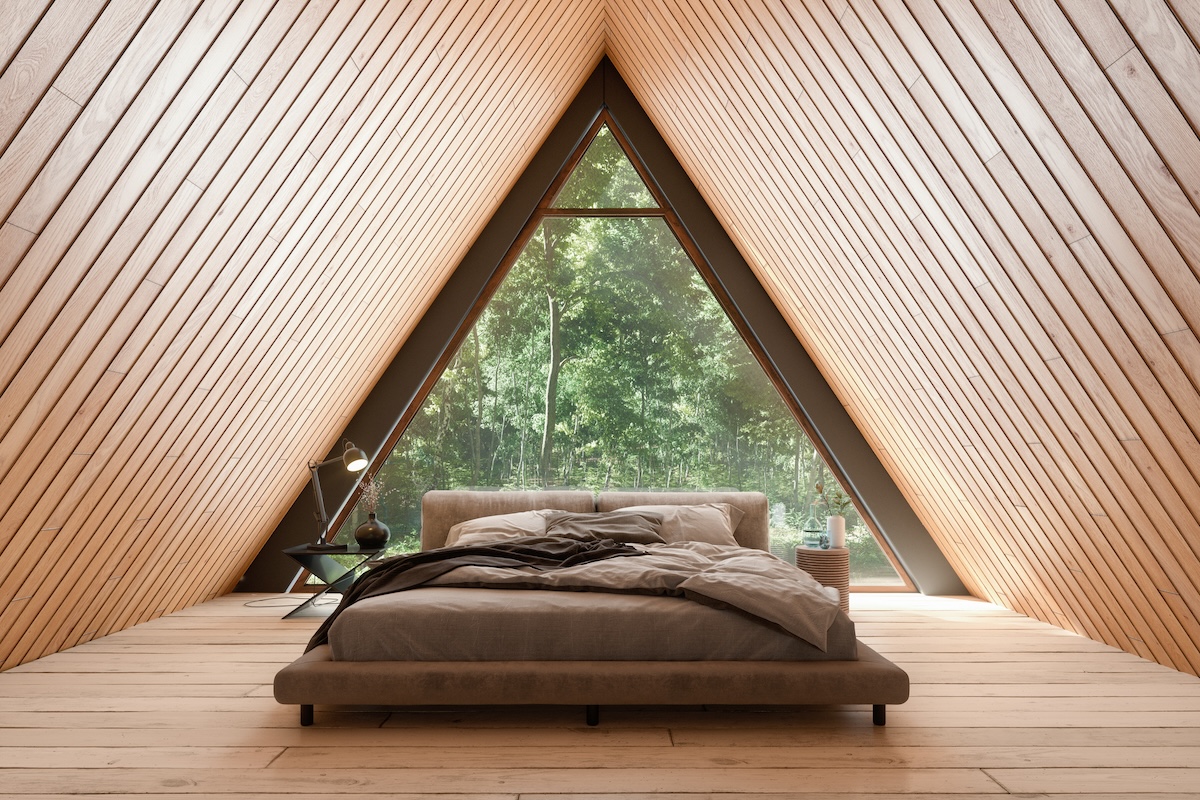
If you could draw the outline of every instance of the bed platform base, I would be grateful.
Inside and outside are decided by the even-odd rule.
[[[314,724],[314,706],[309,704],[301,704],[300,709],[300,725],[306,727]],[[585,709],[585,721],[587,726],[594,727],[599,725],[599,705],[587,705]],[[886,726],[886,706],[881,704],[874,704],[872,719],[874,726]]]
[[[314,724],[314,706],[309,704],[301,704],[300,709],[300,725],[306,727]],[[587,705],[585,709],[585,721],[587,726],[594,727],[599,725],[599,705]],[[886,706],[881,704],[874,704],[872,719],[874,726],[886,726]]]
[[[860,642],[858,661],[784,662],[716,661],[711,662],[609,661],[333,662],[328,645],[316,648],[276,674],[274,696],[280,703],[300,705],[300,725],[313,725],[315,705],[386,706],[444,705],[584,705],[587,725],[598,725],[600,705],[820,705],[871,704],[874,725],[886,724],[886,705],[906,702],[909,694],[908,674]]]

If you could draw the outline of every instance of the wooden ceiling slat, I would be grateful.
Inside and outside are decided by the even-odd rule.
[[[149,181],[153,176],[152,168],[136,169],[142,163],[136,158],[133,166],[121,156],[128,169],[122,174],[118,165],[112,167],[116,172],[108,177],[95,168],[100,160],[93,161],[83,182],[76,184],[71,196],[56,219],[64,222],[43,234],[22,265],[39,278],[24,281],[23,285],[30,289],[38,279],[46,281],[35,297],[8,296],[7,300],[19,304],[25,301],[29,306],[21,321],[6,337],[0,349],[0,358],[10,367],[0,377],[7,385],[5,393],[30,391],[20,384],[35,386],[54,365],[70,337],[86,317],[88,308],[112,279],[110,272],[94,268],[98,254],[112,235],[112,224],[123,219],[138,196],[138,181]],[[125,193],[110,194],[102,203],[97,196],[89,196],[92,191],[106,191],[115,180]],[[56,314],[61,312],[67,315],[60,325],[50,328]],[[155,158],[153,149],[143,150],[148,160]],[[67,303],[73,293],[75,305]],[[76,214],[87,223],[76,222]],[[110,259],[110,268],[119,266]],[[21,374],[14,375],[19,365]]]
[[[1127,284],[1136,290],[1142,286],[1154,287],[1156,274],[1174,303],[1175,309],[1160,309],[1163,314],[1180,314],[1194,324],[1200,314],[1200,290],[1186,265],[1142,200],[1125,194],[1120,197],[1131,205],[1120,205],[1124,219],[1119,219],[1099,186],[1094,183],[1051,120],[1045,115],[1031,90],[1026,87],[1016,67],[1007,58],[981,18],[963,4],[954,6],[949,13],[964,43],[972,48],[974,55],[992,66],[994,73],[987,78],[1023,132],[1022,136],[1037,154],[1028,160],[1014,158],[1013,163],[1022,171],[1036,162],[1051,170],[1025,179],[1037,190],[1040,201],[1052,195],[1054,185],[1061,186],[1081,217],[1081,227],[1059,225],[1065,240],[1071,242],[1090,232],[1095,235],[1125,276]],[[1161,327],[1161,331],[1179,329],[1177,321],[1172,319]],[[1145,305],[1155,309],[1152,296]],[[1155,264],[1155,271],[1150,271],[1147,260]],[[1110,191],[1116,192],[1120,187],[1110,186]]]
[[[1039,63],[1042,82],[1032,84],[1039,95],[1065,98],[1062,103],[1047,103],[1047,109],[1074,143],[1073,149],[1080,153],[1109,152],[1103,172],[1111,175],[1109,182],[1124,187],[1125,197],[1134,189],[1149,206],[1186,261],[1196,267],[1200,220],[1187,194],[1168,170],[1131,112],[1121,101],[1108,79],[1075,36],[1075,31],[1061,10],[1044,6],[1028,9],[1023,15],[1031,30],[1015,29],[1020,42],[1007,44],[1018,51],[1013,60],[1020,64]],[[1097,165],[1088,169],[1094,180],[1103,171]],[[1045,53],[1035,50],[1034,36],[1041,40]],[[1178,108],[1170,104],[1163,109],[1178,114]],[[1093,156],[1086,160],[1095,165],[1101,160]],[[1118,162],[1124,169],[1124,176],[1117,170]],[[1158,127],[1151,116],[1151,127]]]
[[[0,288],[2,288],[36,239],[36,234],[21,229],[6,222],[0,228]]]
[[[230,70],[230,76],[246,87],[245,96],[239,100],[236,107],[221,116],[222,128],[189,171],[187,181],[205,190],[245,136],[252,142],[260,127],[268,125],[276,109],[286,109],[287,100],[275,100],[268,106],[302,53],[307,49],[313,33],[328,19],[336,0],[310,0],[306,2],[279,3]],[[237,151],[239,159],[252,152],[249,143]],[[183,256],[172,256],[167,263],[176,264]]]
[[[576,65],[574,69],[568,70],[564,73],[568,75],[576,73],[582,76],[586,76],[588,68],[598,59],[600,52],[597,48],[593,53],[586,57],[582,64]],[[241,559],[247,559],[253,555],[253,551],[247,552],[244,540],[240,541],[235,538],[231,540],[232,544],[241,552]],[[591,34],[591,38],[595,39],[595,26],[598,21],[598,16],[595,21],[580,28],[576,28],[574,24],[567,26],[567,29],[577,30]],[[364,372],[373,376],[386,365],[387,358],[384,358]],[[520,166],[524,163],[524,157],[517,163],[512,165],[510,169],[511,177],[515,179],[520,170]],[[578,88],[578,86],[572,86],[569,91],[565,92],[562,96],[564,101],[570,97]],[[531,148],[540,140],[540,136],[537,136],[527,142],[528,147]],[[400,333],[406,331],[409,325],[409,321],[404,321],[399,326]],[[497,137],[497,144],[503,144],[503,139],[508,137],[503,137],[503,129],[498,129],[501,133],[501,137]],[[555,74],[552,69],[550,74],[545,75],[546,82],[549,83],[553,80],[552,75]],[[514,107],[528,106],[528,103],[521,103],[518,99]],[[466,247],[466,240],[463,240],[462,247]],[[524,113],[529,114],[529,109]],[[390,347],[386,352],[391,352]],[[411,321],[415,322],[415,318]],[[598,49],[598,42],[596,46]]]
[[[1175,99],[1195,130],[1200,128],[1200,89],[1194,77],[1200,72],[1200,53],[1195,40],[1181,27],[1181,19],[1189,20],[1195,36],[1198,14],[1195,8],[1186,8],[1188,4],[1176,2],[1169,6],[1162,0],[1112,0],[1111,5],[1133,39],[1153,66],[1160,82]]]
[[[88,104],[93,95],[107,77],[120,56],[131,46],[131,41],[146,22],[156,4],[155,0],[138,0],[138,2],[120,3],[109,3],[53,82],[53,88],[61,92],[82,107]]]
[[[345,359],[331,359],[329,363],[341,365],[344,372],[349,373],[340,381],[333,381],[330,385],[337,386],[343,390],[347,387],[352,386],[356,379],[361,380],[359,375],[361,371],[352,366],[352,362]],[[406,294],[411,296],[411,292],[405,292],[405,284],[396,282],[386,281],[385,277],[385,285],[389,286],[389,291],[394,291],[399,290],[397,294],[401,297],[405,296]],[[374,375],[386,365],[385,359],[371,369],[366,370],[367,374]],[[245,544],[235,538],[230,540],[230,545],[237,548],[244,550]],[[386,298],[380,296],[367,293],[368,295],[373,297],[377,302],[381,302],[386,305]],[[225,514],[232,522],[236,515],[236,511]],[[452,165],[447,165],[449,172],[456,173],[459,171]],[[553,30],[553,16],[545,22]],[[459,245],[464,248],[470,239],[464,238]],[[406,332],[408,327],[407,324],[400,324],[400,330]],[[420,185],[423,183],[419,178],[413,181],[413,185]],[[428,226],[420,226],[417,230],[423,230],[428,229]],[[363,270],[364,273],[370,274],[373,270]],[[335,336],[330,341],[337,341],[339,337]],[[580,74],[585,74],[585,70],[579,70]],[[426,287],[423,291],[428,292],[430,287]],[[417,161],[424,160],[418,155]],[[570,95],[565,95],[563,99],[568,99]],[[583,29],[586,30],[593,26],[588,26]],[[436,194],[436,186],[432,191]],[[456,248],[451,252],[458,252]],[[486,158],[482,163],[487,163]],[[354,294],[352,289],[349,294]],[[467,182],[464,186],[469,184],[471,182]],[[503,130],[501,127],[496,130]],[[414,240],[413,245],[417,246]],[[513,176],[515,178],[515,169]],[[378,332],[385,334],[387,332]],[[336,405],[343,405],[339,403]]]
[[[0,215],[6,218],[26,191],[59,144],[63,134],[75,121],[83,108],[52,86],[44,95],[23,126],[0,158]],[[19,227],[9,221],[8,226]],[[5,329],[11,328],[11,324],[6,324]]]
[[[1133,50],[1113,64],[1105,73],[1120,95],[1120,102],[1124,103],[1140,125],[1143,133],[1148,137],[1194,207],[1200,194],[1200,169],[1197,165],[1197,144],[1191,127],[1165,88],[1156,80],[1151,68],[1140,51]]]
[[[118,407],[117,411],[118,409],[118,413],[120,409]]]
[[[201,0],[189,0],[178,3],[159,5],[134,38],[125,54],[109,71],[100,86],[84,104],[82,112],[8,218],[23,229],[41,233],[69,193],[77,200],[65,208],[85,219],[93,212],[94,204],[122,170],[148,130],[156,121],[162,108],[195,64],[179,58],[174,64],[163,60],[181,35],[180,48],[206,48],[208,35],[215,35],[225,21],[223,16],[193,22],[193,14]]]
[[[914,221],[919,221],[920,217],[919,216],[917,217],[913,217]],[[924,248],[924,245],[920,245],[919,244],[918,249],[920,249]],[[860,154],[856,161],[860,161],[860,158],[862,158],[862,154],[861,156]],[[835,80],[839,80],[837,79],[835,78]]]
[[[682,115],[680,115],[680,118],[682,118]],[[649,49],[653,49],[655,48],[651,48]]]
[[[51,3],[21,44],[19,50],[6,65],[0,77],[0,147],[7,147],[22,125],[106,4],[105,0],[81,0],[76,3]],[[38,4],[24,3],[16,11],[10,34],[14,45],[20,33],[32,20],[20,12],[32,15]]]
[[[892,30],[878,7],[864,0],[853,0],[844,11],[835,11],[831,5],[830,10],[851,39],[855,41],[858,52],[875,52],[887,59],[892,71],[905,87],[910,88],[921,76],[921,69],[910,53],[903,47],[897,34]]]
[[[151,252],[159,244],[150,236],[112,256],[113,244],[122,237],[120,232],[90,275],[104,275],[106,270],[122,269],[99,304],[91,313],[97,326],[109,326],[98,344],[79,338],[44,337],[39,348],[58,341],[66,350],[55,354],[50,374],[43,378],[34,397],[59,398],[26,447],[10,451],[14,461],[25,448],[44,455],[41,461],[31,460],[16,463],[0,485],[17,487],[29,484],[35,469],[43,473],[57,456],[70,452],[92,418],[80,407],[85,402],[92,405],[92,414],[99,413],[97,382],[106,371],[127,372],[128,368],[119,364],[131,330],[143,322],[145,303],[134,298],[158,291],[158,287],[137,277],[145,271],[147,245]],[[184,184],[172,199],[170,204],[154,221],[153,231],[178,220],[195,201],[194,188]],[[23,441],[9,436],[0,449],[0,459],[7,463],[9,448]],[[136,208],[125,223],[138,220],[142,214]],[[204,125],[192,127],[191,132],[204,131]],[[88,292],[76,297],[88,302]],[[138,244],[132,258],[127,254]]]
[[[979,181],[977,180],[972,181],[978,186],[979,185]],[[1009,226],[1009,229],[1012,230],[1012,226]]]
[[[44,362],[49,362],[51,363],[55,360],[56,354],[53,356],[43,356],[41,360]],[[42,337],[38,343],[38,347],[44,347],[47,341],[46,337]],[[136,240],[138,235],[144,235],[144,233],[135,233],[128,237],[127,239]],[[123,259],[127,257],[127,250],[126,253],[122,253],[119,258]],[[32,380],[36,381],[41,377],[36,377]],[[112,260],[113,260],[113,257],[108,257]],[[134,241],[130,244],[134,243],[138,243]]]
[[[1102,347],[1094,347],[1092,350],[1093,357],[1098,355],[1103,356],[1108,355]],[[1084,323],[1080,323],[1075,329],[1088,331],[1088,325]],[[1152,379],[1149,384],[1140,383],[1145,386],[1158,386]],[[1133,402],[1129,407],[1136,408],[1140,408],[1140,403]],[[1148,427],[1146,429],[1153,431],[1154,423],[1147,423]],[[1187,433],[1181,433],[1181,440],[1186,441]],[[1115,373],[1106,369],[1105,374],[1110,376]],[[1112,366],[1116,369],[1115,365]]]
[[[980,161],[986,162],[1000,151],[1000,145],[947,64],[936,51],[924,31],[912,16],[899,6],[883,6],[888,22],[898,40],[897,46],[903,46],[920,68],[920,75],[917,81],[907,87],[917,101],[921,102],[915,93],[924,86],[951,117],[962,135],[975,151]]]
[[[31,368],[41,372],[44,374],[44,369],[46,369],[49,365],[58,366],[60,362],[56,360],[54,356],[48,357],[43,357],[43,363],[40,365],[24,365],[26,366],[30,366]],[[35,410],[35,415],[42,409],[38,409],[38,404],[32,404],[27,406],[25,410]],[[12,437],[6,437],[5,442],[5,447],[12,446],[14,440]],[[56,422],[65,422],[71,419],[71,416],[64,417],[60,416]],[[6,339],[5,343],[6,345],[17,340],[11,337]],[[18,571],[9,577],[13,578],[19,578],[19,571]],[[35,315],[28,315],[28,318],[36,319]],[[6,541],[6,545],[12,545],[12,542]],[[37,465],[36,459],[31,459],[34,461],[34,465]],[[70,364],[66,368],[70,372]],[[7,522],[6,524],[6,530],[11,530],[11,528],[7,528]],[[50,465],[49,469],[53,469],[53,465]],[[30,431],[33,428],[29,427]],[[17,545],[19,548],[19,541]],[[12,386],[9,387],[12,389]],[[47,405],[48,408],[48,402]]]
[[[911,303],[906,304],[901,302],[901,305],[898,307],[911,307]],[[896,420],[894,416],[892,418],[894,425],[899,426],[899,420]]]
[[[109,536],[97,536],[85,543],[77,544],[76,547],[99,546],[103,546],[107,541],[111,547],[111,545],[120,540],[111,538],[113,534],[109,534]],[[142,437],[136,437],[131,440],[126,438],[126,446],[135,445],[144,439]],[[210,274],[215,277],[220,276],[220,267],[216,266],[210,267]],[[233,59],[237,57],[237,51],[235,50],[228,53],[228,59],[227,63],[232,63]],[[169,402],[173,399],[169,393],[159,396],[163,397],[161,402]],[[135,467],[144,464],[143,459],[135,459],[134,461]],[[115,529],[105,526],[101,526],[101,530],[107,531],[111,531]],[[303,77],[297,78],[297,82],[308,79],[308,74],[305,74]],[[332,40],[324,43],[324,48],[327,49],[332,44]],[[244,43],[247,37],[239,37],[241,43]],[[112,505],[107,506],[99,506],[107,511]],[[154,441],[158,441],[160,448],[163,444],[162,440],[151,440]],[[187,391],[185,387],[183,397],[187,398]],[[119,513],[122,506],[118,505],[117,508]],[[148,462],[154,465],[157,461]],[[221,281],[217,281],[217,285],[221,285]],[[150,408],[154,409],[155,405],[151,405]],[[187,417],[182,417],[182,419],[187,419]],[[157,482],[152,482],[156,485],[157,485]],[[175,395],[175,397],[179,397],[179,395]],[[161,409],[161,405],[157,408]],[[143,384],[143,390],[145,387]],[[346,15],[348,18],[349,14]],[[130,421],[132,424],[133,420]],[[91,555],[90,551],[88,554]],[[248,30],[253,30],[252,28]],[[132,485],[137,485],[136,483]]]
[[[1076,95],[1087,104],[1091,113],[1109,134],[1108,139],[1118,156],[1125,152],[1126,173],[1135,181],[1141,183],[1140,193],[1151,200],[1166,193],[1171,196],[1162,200],[1156,214],[1159,219],[1168,218],[1173,222],[1167,229],[1176,231],[1172,236],[1185,254],[1192,249],[1194,234],[1187,231],[1200,231],[1200,218],[1172,179],[1132,118],[1107,85],[1097,86],[1094,80],[1087,85],[1076,86]],[[1127,328],[1145,317],[1131,301],[1125,305],[1130,313],[1118,317]],[[1110,283],[1107,287],[1106,297],[1111,305],[1113,300],[1122,301],[1127,294],[1126,288]],[[1060,28],[1067,21],[1059,16],[1053,19],[1042,19],[1046,29],[1057,23],[1060,27],[1053,33],[1060,39],[1066,39],[1067,33]],[[1183,411],[1195,410],[1199,413],[1194,397],[1176,399],[1176,406]],[[1152,330],[1143,337],[1134,336],[1135,343],[1141,338],[1150,346],[1160,346]],[[1046,8],[1043,13],[1026,15],[1034,19],[1054,17]],[[1088,151],[1096,150],[1097,144],[1094,140],[1085,143],[1081,149]],[[1080,302],[1089,309],[1095,305],[1089,299]],[[1162,354],[1156,353],[1150,363],[1158,363]],[[1142,385],[1141,376],[1134,376],[1135,385]],[[1021,63],[1033,59],[1023,57],[1016,60]]]
[[[313,361],[318,364],[327,363],[326,359],[319,353],[314,352],[309,348],[304,347],[302,343],[295,350],[296,353],[304,353],[312,357]],[[351,297],[359,296],[361,293],[352,287],[345,290],[345,294]],[[357,272],[360,276],[371,274],[372,270],[353,268],[350,272]],[[319,306],[324,305],[324,301],[318,297],[314,302],[314,306]],[[336,332],[332,336],[328,337],[329,341],[336,341],[340,338]],[[361,208],[356,204],[353,208],[361,215]],[[315,389],[320,390],[322,381],[318,381]],[[352,226],[346,226],[347,234]],[[339,324],[345,324],[344,318]],[[367,296],[375,296],[367,292]],[[352,258],[349,263],[354,264]],[[281,318],[287,316],[281,314]],[[332,281],[329,285],[333,285]]]
[[[0,30],[0,73],[4,72],[9,65],[10,59],[16,54],[27,37],[33,30],[53,0],[10,0],[5,7],[6,23]]]
[[[244,540],[234,537],[229,540],[230,547],[235,551],[235,555],[231,556],[237,558],[239,563],[245,564],[249,558],[253,556],[253,551],[247,551],[246,544]],[[226,515],[231,525],[235,524],[235,514],[227,513]],[[370,375],[377,374],[376,368],[362,371],[366,374]],[[387,364],[385,358],[378,366],[380,369]],[[402,323],[399,327],[403,330],[407,330],[407,323]],[[599,54],[597,53],[588,60],[593,63]],[[586,69],[580,69],[581,74],[586,74]],[[463,246],[467,243],[464,239]],[[228,578],[225,583],[228,584]],[[569,93],[566,97],[570,97]]]
[[[1168,0],[1167,6],[1178,22],[1189,33],[1193,45],[1200,41],[1200,9],[1186,0]]]
[[[694,103],[690,102],[684,102],[683,108],[688,108],[689,110],[694,107]],[[690,119],[690,115],[681,113],[677,115],[679,119]],[[821,325],[815,325],[816,329],[820,330]],[[660,48],[654,48],[653,46],[648,49],[662,49]]]
[[[1135,44],[1111,7],[1106,3],[1069,3],[1062,9],[1070,18],[1077,35],[1087,46],[1102,69],[1107,70],[1117,61],[1135,48]]]

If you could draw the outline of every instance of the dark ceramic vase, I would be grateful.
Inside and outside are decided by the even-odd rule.
[[[374,549],[384,547],[390,538],[390,531],[387,525],[377,519],[375,513],[369,513],[368,520],[357,527],[354,533],[355,540],[361,548]]]

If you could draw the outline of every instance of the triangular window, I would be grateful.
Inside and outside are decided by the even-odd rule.
[[[664,200],[655,194],[608,124],[599,123],[572,171],[542,206],[508,272],[377,475],[384,489],[378,511],[399,546],[417,550],[421,496],[427,489],[568,487],[598,491],[619,489],[704,490],[727,488],[765,492],[771,503],[772,551],[791,561],[799,544],[816,545],[825,525],[825,502],[835,503],[837,482],[719,303],[670,224]],[[852,506],[845,510],[854,585],[909,587]],[[365,515],[357,509],[338,533],[337,541],[348,541]]]
[[[646,209],[659,207],[652,194],[608,126],[602,125],[585,151],[578,165],[573,169],[550,207],[558,209],[618,209],[625,208]]]

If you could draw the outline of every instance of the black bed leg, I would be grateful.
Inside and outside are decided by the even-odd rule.
[[[597,726],[599,722],[599,705],[585,705],[586,724],[589,726]]]
[[[314,719],[314,707],[310,704],[302,704],[300,707],[300,722],[301,726],[309,726],[313,725]]]
[[[880,704],[875,704],[873,707],[873,723],[877,726],[882,726],[886,725],[886,705]]]

